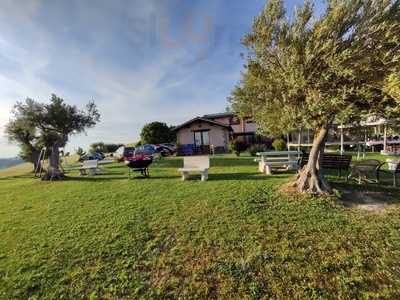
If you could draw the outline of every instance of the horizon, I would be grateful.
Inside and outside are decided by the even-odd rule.
[[[0,111],[0,158],[10,158],[18,156],[18,146],[9,143],[4,135],[4,127],[10,118],[10,111],[15,103],[30,98],[40,102],[48,102],[52,92],[69,103],[81,108],[90,100],[94,100],[101,113],[101,122],[85,134],[72,136],[65,150],[72,153],[78,146],[86,149],[93,142],[118,143],[131,143],[137,141],[143,125],[153,121],[165,122],[169,125],[178,125],[191,118],[202,115],[223,112],[228,104],[227,98],[240,77],[245,61],[240,57],[245,50],[240,42],[245,33],[250,31],[253,19],[259,14],[266,1],[256,0],[249,4],[242,1],[195,1],[188,3],[175,0],[159,3],[155,0],[146,2],[121,0],[115,2],[99,1],[94,8],[88,2],[76,1],[67,2],[33,1],[26,3],[11,1],[2,2],[0,13],[0,95],[2,105]],[[287,1],[286,6],[290,14],[303,0]],[[321,10],[322,2],[316,0],[316,11]]]

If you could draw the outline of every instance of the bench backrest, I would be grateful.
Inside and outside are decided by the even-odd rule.
[[[210,160],[209,156],[185,156],[184,159],[184,168],[193,168],[206,169],[210,168]]]
[[[352,161],[352,157],[351,155],[347,155],[333,154],[324,153],[321,162],[321,167],[324,169],[337,169],[346,170],[350,167],[351,159]],[[309,157],[309,153],[304,153],[301,159],[301,167],[302,167],[308,163]]]
[[[356,166],[360,166],[367,167],[371,168],[371,170],[375,170],[376,169],[382,165],[382,162],[378,160],[372,159],[368,159],[366,160],[362,160],[355,163]]]
[[[96,160],[85,160],[87,161],[83,161],[82,168],[97,168],[98,166],[98,161]]]
[[[265,152],[258,152],[257,155],[260,156],[266,156],[264,157],[273,156],[287,156],[285,157],[292,156],[296,156],[300,154],[301,154],[301,152],[295,151],[267,151]]]

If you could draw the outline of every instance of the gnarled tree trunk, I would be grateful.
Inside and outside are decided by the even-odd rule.
[[[322,195],[331,193],[331,188],[323,175],[320,163],[323,156],[326,140],[330,126],[328,124],[317,129],[314,139],[312,147],[310,151],[308,163],[300,170],[297,176],[295,183],[296,188],[300,192],[305,192],[309,193]]]
[[[51,152],[49,158],[49,166],[46,172],[42,178],[42,180],[51,180],[49,181],[56,180],[61,180],[65,178],[65,177],[64,173],[60,170],[60,164],[59,166],[60,160],[60,155],[59,153],[60,143],[56,142],[51,148]]]
[[[33,164],[33,172],[40,171],[41,167],[42,169],[41,162],[39,159],[40,155],[40,151],[36,150],[32,150],[32,152],[28,160]]]

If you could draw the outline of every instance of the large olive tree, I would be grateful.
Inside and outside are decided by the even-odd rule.
[[[399,86],[400,52],[400,1],[382,0],[327,0],[325,12],[320,15],[314,14],[313,3],[306,1],[302,7],[298,8],[293,17],[288,17],[281,0],[269,0],[260,14],[254,21],[252,31],[244,37],[243,42],[248,49],[246,68],[243,73],[241,81],[233,91],[231,99],[234,109],[239,112],[252,115],[263,133],[281,134],[301,127],[314,129],[315,134],[308,164],[299,173],[294,184],[300,192],[329,193],[331,190],[320,169],[320,163],[329,130],[334,122],[360,121],[364,116],[371,115],[388,118],[399,117],[400,108]]]
[[[100,120],[100,115],[93,101],[88,103],[85,111],[79,109],[75,106],[66,104],[64,100],[53,94],[49,103],[40,103],[28,98],[25,102],[18,102],[15,106],[12,113],[13,117],[6,127],[6,133],[11,141],[17,142],[20,146],[23,153],[32,153],[27,161],[37,162],[39,147],[47,147],[49,155],[49,166],[43,178],[45,180],[55,180],[64,178],[64,175],[60,169],[59,162],[59,148],[64,147],[68,141],[69,135],[82,133],[85,129],[93,127]]]

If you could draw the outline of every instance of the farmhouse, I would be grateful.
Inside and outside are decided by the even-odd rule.
[[[190,145],[199,148],[212,148],[215,153],[224,153],[228,151],[228,144],[230,140],[237,139],[249,145],[256,143],[256,124],[249,118],[239,118],[236,114],[229,112],[226,113],[209,114],[201,117],[196,117],[176,127],[175,130],[177,137],[177,143],[180,145]]]

